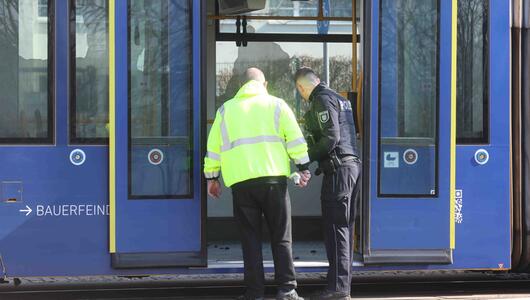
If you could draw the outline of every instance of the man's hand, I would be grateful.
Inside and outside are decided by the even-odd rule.
[[[221,195],[221,186],[219,180],[207,180],[207,187],[208,195],[216,199],[218,199]]]
[[[299,186],[302,187],[306,187],[308,184],[311,177],[311,174],[309,170],[303,170],[305,171],[300,171],[297,173],[301,176]]]

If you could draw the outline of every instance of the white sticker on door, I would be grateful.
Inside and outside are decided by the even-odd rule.
[[[399,161],[398,156],[399,158],[399,153],[397,152],[384,152],[384,168],[399,168]]]

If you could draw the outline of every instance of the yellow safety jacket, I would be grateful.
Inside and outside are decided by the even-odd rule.
[[[305,165],[309,163],[308,148],[294,114],[284,100],[269,95],[264,85],[256,81],[251,80],[240,89],[234,98],[224,103],[218,110],[208,138],[207,147],[207,154],[204,161],[204,174],[207,179],[219,178],[222,169],[224,184],[229,187],[236,183],[255,178],[270,176],[290,176],[290,157],[298,165]]]

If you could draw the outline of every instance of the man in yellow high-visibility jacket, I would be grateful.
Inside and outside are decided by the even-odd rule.
[[[264,299],[264,279],[262,251],[262,215],[264,215],[269,229],[275,269],[275,277],[279,287],[276,299],[302,299],[295,291],[296,281],[292,255],[291,214],[290,201],[287,189],[287,179],[290,174],[290,158],[297,166],[300,179],[298,184],[302,187],[306,186],[311,176],[308,170],[309,159],[307,145],[293,112],[283,100],[269,95],[266,88],[267,84],[264,75],[259,69],[249,68],[245,74],[247,83],[242,86],[234,98],[224,103],[218,110],[208,138],[204,169],[205,176],[208,181],[208,194],[215,198],[219,198],[221,189],[218,179],[222,171],[223,179],[226,186],[231,187],[234,201],[234,215],[241,231],[245,282],[247,288],[246,293],[237,299]]]

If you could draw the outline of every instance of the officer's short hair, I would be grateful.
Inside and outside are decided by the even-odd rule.
[[[313,83],[317,83],[319,77],[316,72],[312,69],[308,67],[301,67],[301,68],[297,70],[294,76],[294,81],[297,82],[298,80],[303,78]]]

